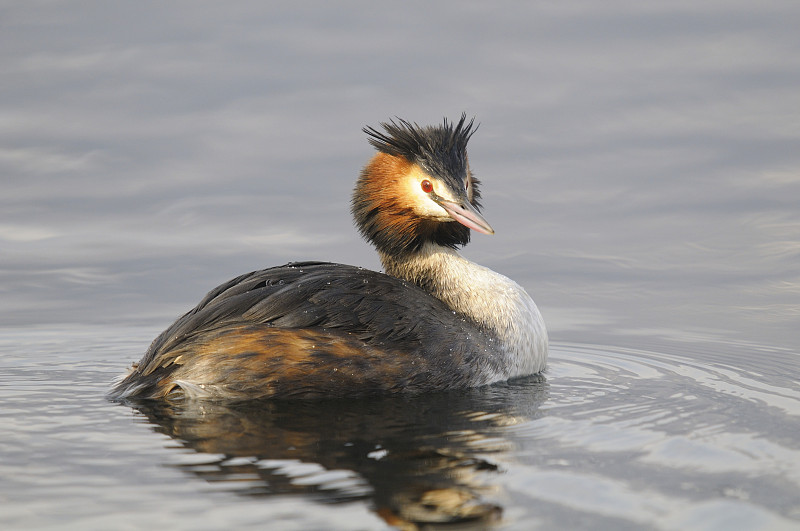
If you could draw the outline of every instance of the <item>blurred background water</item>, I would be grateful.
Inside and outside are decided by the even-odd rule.
[[[517,529],[544,528],[787,529],[800,527],[800,119],[800,4],[793,2],[610,2],[269,3],[32,1],[0,3],[0,482],[1,526],[11,528],[200,527],[254,526],[287,529],[377,529],[449,521]],[[546,376],[466,393],[403,401],[335,402],[315,406],[263,404],[247,408],[158,408],[108,403],[103,396],[111,379],[142,354],[152,338],[212,287],[238,274],[292,260],[321,259],[380,269],[377,258],[352,227],[348,210],[351,185],[372,151],[360,129],[397,116],[425,125],[466,112],[482,124],[470,144],[470,165],[484,184],[484,212],[498,234],[475,237],[463,254],[515,279],[533,295],[544,315],[554,344]]]

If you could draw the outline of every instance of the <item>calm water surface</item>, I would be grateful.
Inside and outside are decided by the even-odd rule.
[[[5,2],[0,12],[0,529],[386,529],[442,524],[458,529],[799,529],[800,523],[800,103],[800,4],[796,0],[608,2],[306,2],[293,6],[243,0],[239,2]],[[353,229],[348,211],[351,186],[371,151],[360,128],[398,116],[423,124],[466,112],[482,124],[470,144],[470,165],[483,182],[484,213],[498,233],[474,238],[463,254],[520,282],[541,306],[553,343],[546,375],[468,392],[403,399],[301,403],[181,404],[112,403],[103,398],[111,381],[142,355],[153,338],[212,287],[242,273],[295,260],[329,260],[379,269],[378,259]]]
[[[668,353],[575,344],[554,344],[548,375],[482,389],[417,398],[299,403],[260,403],[234,407],[220,404],[114,404],[103,399],[109,380],[119,373],[119,358],[134,358],[153,329],[86,329],[5,331],[0,337],[0,416],[4,428],[0,441],[0,493],[4,508],[0,521],[7,527],[141,528],[154,525],[208,528],[248,525],[290,529],[369,529],[435,522],[456,522],[513,529],[568,527],[611,528],[794,529],[800,518],[800,395],[793,375],[797,355],[786,351],[739,345],[694,345]]]

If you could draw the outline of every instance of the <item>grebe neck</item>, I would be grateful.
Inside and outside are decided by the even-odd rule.
[[[397,256],[380,253],[380,258],[387,274],[414,283],[445,303],[453,310],[471,319],[475,324],[500,342],[500,354],[508,358],[504,361],[509,371],[508,377],[527,375],[540,372],[545,368],[548,346],[547,332],[541,315],[534,302],[524,289],[511,279],[466,259],[452,248],[426,243],[418,252]]]

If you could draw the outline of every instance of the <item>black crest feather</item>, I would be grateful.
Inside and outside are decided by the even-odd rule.
[[[464,112],[457,123],[449,122],[446,117],[441,126],[427,126],[423,127],[399,118],[381,124],[385,132],[379,131],[371,127],[366,127],[362,130],[368,135],[370,144],[383,153],[406,158],[410,162],[418,164],[432,174],[447,180],[452,177],[464,177],[467,170],[467,143],[478,127],[474,125],[474,118],[468,122]]]

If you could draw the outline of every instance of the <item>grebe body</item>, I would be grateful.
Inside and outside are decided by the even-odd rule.
[[[352,211],[360,233],[378,249],[385,274],[347,265],[318,262],[293,263],[243,275],[215,288],[196,306],[156,338],[141,361],[114,386],[111,398],[202,398],[227,399],[353,397],[380,394],[407,394],[480,386],[540,372],[545,368],[548,345],[546,328],[535,303],[514,281],[463,258],[455,249],[468,243],[471,229],[486,233],[494,232],[479,212],[479,183],[469,169],[465,147],[474,130],[463,114],[459,123],[423,128],[402,120],[383,124],[385,133],[367,127],[365,131],[378,152],[363,170],[353,193]]]

